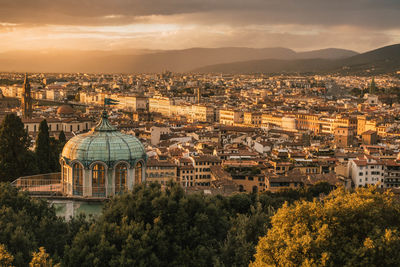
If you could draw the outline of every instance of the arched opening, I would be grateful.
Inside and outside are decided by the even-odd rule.
[[[95,164],[92,169],[92,196],[103,197],[105,197],[106,190],[105,189],[105,169],[104,165],[100,164]]]
[[[75,195],[82,196],[83,192],[83,170],[82,166],[78,163],[74,163],[73,166],[73,195]]]
[[[127,188],[127,165],[123,163],[121,163],[117,165],[115,169],[115,194],[118,194],[124,192]]]
[[[244,192],[244,188],[243,185],[239,185],[239,192]]]
[[[139,162],[136,164],[135,171],[135,184],[134,182],[135,186],[137,184],[141,184],[142,182],[142,164],[143,163]]]
[[[257,193],[258,191],[258,187],[257,186],[253,186],[252,191],[253,193]]]

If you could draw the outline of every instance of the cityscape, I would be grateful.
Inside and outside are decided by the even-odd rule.
[[[29,2],[0,3],[4,19],[0,21],[0,33],[5,40],[0,49],[0,266],[400,266],[400,30],[398,20],[400,5],[392,1],[367,1],[351,0],[348,4],[313,1],[302,4],[290,0],[266,2],[252,1],[246,6],[237,2],[217,4],[211,1],[173,1],[169,4],[122,0],[117,3],[105,1],[70,1],[42,1],[35,6]],[[19,9],[32,17],[20,16]],[[372,15],[370,22],[363,19]]]

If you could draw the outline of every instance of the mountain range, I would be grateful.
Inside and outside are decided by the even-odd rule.
[[[379,72],[392,71],[400,66],[400,45],[394,45],[361,54],[350,50],[332,48],[302,52],[297,52],[291,49],[278,47],[274,48],[256,48],[234,47],[212,48],[195,48],[179,50],[131,50],[109,51],[70,51],[52,50],[35,52],[31,51],[17,51],[0,53],[0,71],[33,72],[82,72],[93,73],[97,72],[106,73],[155,73],[167,70],[175,72],[207,72],[230,73],[246,73],[263,72],[267,73],[290,72],[340,72],[344,73],[368,71]]]
[[[399,44],[384,47],[364,53],[341,58],[337,57],[336,58],[318,57],[288,60],[284,59],[275,59],[253,60],[211,65],[192,70],[195,72],[210,73],[208,72],[225,73],[313,73],[337,73],[345,75],[373,75],[387,73],[393,73],[400,70],[400,44]]]

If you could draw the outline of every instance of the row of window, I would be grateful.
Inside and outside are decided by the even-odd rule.
[[[375,182],[374,181],[376,182],[379,181],[379,178],[371,178],[371,181]],[[368,178],[365,178],[365,182],[368,182]],[[363,181],[363,179],[360,179],[360,183],[364,182]],[[381,182],[383,182],[383,179],[380,179]]]
[[[169,170],[174,169],[177,167],[165,166],[148,166],[147,169],[152,170]]]
[[[38,130],[37,125],[34,125],[33,128],[34,129],[33,132],[36,132]],[[55,131],[59,131],[60,130],[59,128],[59,124],[56,124],[56,128]],[[52,124],[48,124],[49,130],[50,131],[52,131]],[[68,131],[72,132],[73,130],[73,125],[70,125],[70,130]],[[89,126],[88,128],[88,123],[86,123],[85,128],[85,130],[88,130]],[[80,131],[80,124],[78,124],[77,127],[77,131]],[[27,132],[28,130],[29,132],[29,127],[27,124],[25,128]],[[67,127],[66,124],[63,130],[66,131],[67,131]]]
[[[377,171],[373,171],[372,170],[371,175],[381,175],[381,173]],[[363,176],[365,174],[363,172],[359,172],[359,176]],[[368,171],[367,172],[366,170],[365,175],[368,175]],[[383,173],[382,174],[383,176]]]
[[[151,178],[168,178],[175,177],[175,173],[173,172],[165,172],[161,173],[148,173],[148,177]]]
[[[101,164],[95,164],[92,169],[92,182],[91,186],[92,190],[92,195],[95,196],[104,197],[106,192],[105,185],[106,184],[105,177],[105,166]],[[115,193],[119,193],[127,189],[127,165],[124,163],[119,163],[115,168]],[[72,175],[73,195],[77,195],[81,196],[83,193],[83,168],[81,164],[75,163],[72,167]],[[135,168],[135,179],[134,183],[139,185],[142,181],[142,165],[139,161]],[[68,167],[64,165],[63,169],[63,173],[64,181],[68,181]]]

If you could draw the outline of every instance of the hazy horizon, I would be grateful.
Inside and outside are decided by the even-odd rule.
[[[268,1],[250,0],[245,2],[237,0],[174,0],[166,1],[118,0],[114,1],[100,0],[35,0],[0,0],[0,38],[0,53],[11,51],[34,51],[57,50],[102,51],[142,50],[176,50],[193,48],[240,47],[258,48],[283,47],[299,51],[305,51],[328,48],[340,48],[363,52],[400,42],[400,2],[395,0],[366,0],[332,1],[310,0],[303,1],[287,0],[272,0]]]

